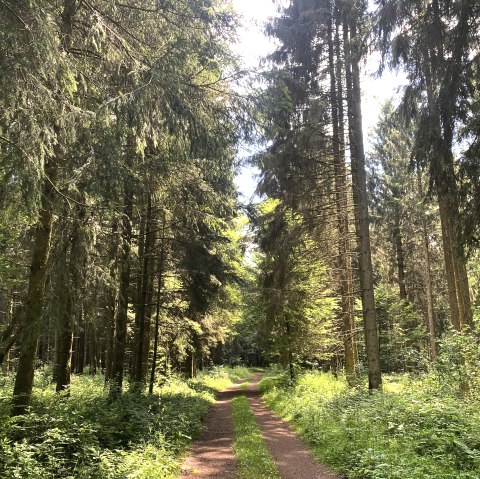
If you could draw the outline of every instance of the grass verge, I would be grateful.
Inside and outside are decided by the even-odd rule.
[[[239,466],[239,471],[241,479],[281,479],[280,475],[273,459],[269,452],[267,447],[263,440],[254,416],[250,408],[247,398],[244,396],[238,396],[232,402],[234,431],[235,435],[234,450]]]
[[[289,387],[286,379],[280,375],[265,378],[260,386],[267,404],[278,414],[291,422],[303,438],[312,445],[315,453],[320,460],[350,479],[480,479],[480,401],[471,398],[467,400],[441,393],[429,375],[418,376],[398,375],[384,377],[384,391],[370,393],[364,388],[349,389],[344,380],[338,379],[329,374],[309,372],[301,375],[295,387]]]

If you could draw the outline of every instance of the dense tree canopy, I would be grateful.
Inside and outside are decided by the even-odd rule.
[[[179,376],[194,380],[199,372],[217,365],[282,366],[292,387],[304,368],[324,369],[345,380],[345,388],[381,389],[385,373],[435,373],[460,398],[478,392],[478,309],[480,302],[479,228],[480,192],[479,3],[474,1],[420,0],[293,0],[277,3],[277,14],[264,27],[274,46],[259,72],[245,71],[233,51],[240,19],[228,0],[0,0],[0,360],[3,370],[0,412],[11,427],[38,420],[38,388],[48,388],[68,405],[76,381],[99,380],[102,408],[119,412],[136,404],[156,412],[158,390]],[[363,88],[369,84],[363,68],[371,58],[380,58],[378,75],[389,69],[403,72],[407,85],[383,105],[374,132],[365,132],[362,118]],[[259,169],[256,195],[248,205],[241,204],[234,182],[245,142],[254,148],[247,167]],[[0,471],[27,442],[26,428],[10,431],[0,450]],[[40,477],[75,477],[70,465],[58,473],[57,465]],[[193,381],[187,395],[203,394]]]

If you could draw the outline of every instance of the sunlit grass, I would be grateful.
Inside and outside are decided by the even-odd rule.
[[[116,402],[109,402],[102,376],[73,376],[70,397],[55,394],[51,378],[51,371],[47,369],[38,371],[36,378],[31,411],[23,417],[10,419],[8,415],[12,383],[10,378],[3,378],[0,385],[0,478],[5,479],[29,478],[42,479],[66,478],[79,479],[171,479],[177,476],[183,453],[202,428],[203,420],[210,406],[214,401],[216,392],[229,386],[248,373],[246,368],[218,368],[210,373],[202,373],[198,379],[189,381],[173,376],[156,386],[152,396],[128,393],[128,383],[125,387],[125,394]]]
[[[292,422],[301,435],[312,445],[318,458],[351,479],[480,479],[480,404],[478,400],[463,400],[456,396],[445,395],[435,388],[432,378],[427,375],[419,376],[397,375],[385,376],[384,391],[370,393],[363,387],[349,390],[343,379],[337,379],[331,374],[309,372],[303,375],[293,389],[286,386],[282,376],[266,378],[262,383],[264,398],[275,411]]]
[[[235,434],[234,450],[239,466],[239,472],[241,479],[281,479],[280,475],[273,459],[269,452],[267,447],[264,442],[254,416],[250,408],[247,398],[244,396],[238,396],[232,401],[234,430]]]

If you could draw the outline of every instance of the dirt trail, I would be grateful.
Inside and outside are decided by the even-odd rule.
[[[212,407],[207,418],[204,431],[195,443],[183,464],[179,479],[237,479],[236,462],[232,447],[233,445],[232,399],[239,394],[239,388],[241,383],[237,383],[225,391],[218,394],[216,403]]]
[[[323,466],[318,463],[305,445],[289,427],[286,423],[273,414],[262,402],[258,388],[258,383],[262,374],[256,374],[248,385],[247,389],[240,389],[240,382],[218,395],[218,399],[212,408],[207,419],[205,431],[194,444],[182,467],[179,479],[238,479],[235,457],[232,448],[234,439],[232,417],[232,400],[235,396],[243,394],[247,396],[263,437],[275,461],[283,479],[341,479],[332,474]]]
[[[246,393],[248,397],[251,408],[256,418],[263,437],[276,463],[280,473],[283,479],[340,479],[339,477],[331,473],[322,465],[318,463],[308,448],[290,428],[285,422],[271,412],[265,405],[260,396],[257,385],[262,375],[258,375],[248,386]]]

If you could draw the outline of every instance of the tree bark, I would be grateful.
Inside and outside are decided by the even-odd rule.
[[[456,40],[455,53],[450,59],[445,58],[441,12],[438,0],[432,0],[433,20],[433,32],[425,46],[424,57],[424,72],[426,85],[428,108],[433,129],[435,151],[432,164],[432,168],[440,210],[449,302],[453,327],[459,331],[463,330],[465,326],[473,326],[473,314],[469,292],[468,281],[465,263],[461,250],[457,224],[458,208],[457,188],[453,154],[452,151],[457,93],[460,86],[458,79],[462,58],[467,47],[466,40],[469,27],[468,20],[472,2],[463,2],[460,6],[458,28],[461,33],[463,41]],[[435,91],[447,85],[451,91],[446,100],[439,102]]]
[[[9,359],[10,355],[10,351],[19,337],[21,332],[23,308],[13,308],[13,292],[12,295],[9,299],[9,303],[7,315],[7,324],[0,337],[0,364],[7,364],[7,371],[11,370],[10,369]]]
[[[396,250],[397,270],[400,299],[407,300],[407,293],[405,279],[405,268],[403,247],[403,243],[400,226],[400,216],[399,212],[395,212],[395,225],[393,231],[394,241]]]
[[[365,160],[363,138],[359,59],[357,54],[351,49],[356,40],[356,20],[354,15],[351,16],[350,23],[349,54],[346,61],[351,65],[352,79],[352,92],[349,96],[350,102],[350,116],[353,143],[351,145],[352,162],[355,166],[356,174],[356,181],[353,186],[358,202],[358,218],[360,278],[360,286],[362,293],[363,314],[364,322],[366,353],[368,367],[369,389],[377,389],[381,387],[382,379],[380,365],[379,345],[375,306],[369,226],[368,199],[367,194]]]
[[[55,364],[56,392],[65,391],[69,386],[71,381],[72,361],[72,351],[75,320],[75,309],[78,305],[78,300],[84,285],[86,262],[85,246],[82,241],[84,230],[85,211],[82,206],[76,213],[71,232],[67,237],[62,256],[62,266],[57,279],[58,319],[55,349]]]
[[[355,341],[354,328],[354,309],[352,285],[353,283],[351,267],[350,250],[348,206],[345,163],[344,132],[343,125],[344,117],[343,113],[342,90],[340,55],[339,24],[336,24],[335,39],[333,35],[333,14],[334,10],[332,5],[331,10],[332,14],[329,24],[329,62],[330,88],[333,137],[332,139],[335,183],[336,221],[338,236],[338,244],[337,265],[339,289],[341,299],[342,333],[344,348],[346,377],[350,386],[354,385],[356,381]]]
[[[138,280],[140,284],[139,290],[135,330],[133,357],[133,364],[131,378],[133,384],[138,384],[142,390],[146,378],[145,351],[149,350],[149,334],[148,336],[149,322],[147,319],[147,315],[149,296],[151,302],[151,295],[149,294],[150,280],[150,259],[152,252],[153,241],[152,232],[152,214],[153,210],[151,196],[149,193],[147,201],[143,232],[143,238],[141,238],[143,256],[141,259],[141,274]]]
[[[287,356],[287,364],[289,369],[290,381],[293,383],[295,380],[295,370],[294,366],[293,355],[291,345],[291,331],[290,322],[287,317],[286,319],[285,317],[286,334],[287,338],[287,352],[286,350]]]
[[[73,317],[74,311],[72,293],[73,286],[69,280],[70,273],[68,262],[68,252],[66,247],[62,257],[61,271],[57,279],[58,320],[55,338],[55,352],[54,375],[56,383],[56,391],[59,392],[68,389],[71,379],[71,360],[74,324]]]
[[[22,415],[30,404],[34,377],[34,361],[41,329],[41,322],[44,296],[47,279],[47,268],[50,252],[51,237],[54,218],[54,202],[56,193],[54,185],[59,171],[55,162],[50,159],[45,163],[39,219],[35,229],[27,295],[25,304],[24,319],[21,336],[19,357],[14,386],[11,415]],[[65,52],[69,50],[72,38],[73,28],[73,18],[76,7],[76,0],[64,0],[60,26],[62,47]]]
[[[424,278],[426,291],[427,313],[427,321],[431,361],[435,362],[438,355],[438,349],[436,328],[434,308],[433,297],[433,293],[430,263],[429,242],[426,218],[422,214],[422,249],[424,264]],[[418,191],[419,199],[423,201],[423,191],[421,173],[419,170],[417,179],[418,185]]]
[[[148,371],[150,351],[153,308],[154,290],[154,279],[155,275],[154,266],[154,261],[150,260],[150,266],[148,286],[148,291],[146,299],[145,324],[144,329],[145,327],[145,347],[143,348],[142,365],[142,372],[143,382],[145,382],[147,377]],[[153,236],[152,240],[154,243],[155,239]]]
[[[127,178],[125,185],[123,214],[121,219],[122,231],[122,248],[120,265],[119,284],[119,300],[115,323],[115,332],[112,367],[112,376],[110,382],[110,398],[114,399],[122,393],[125,357],[127,341],[128,313],[131,263],[132,217],[133,211],[133,191]]]
[[[115,330],[115,320],[117,308],[118,293],[117,282],[117,267],[118,245],[118,225],[115,219],[112,224],[112,236],[111,247],[109,251],[110,268],[109,269],[109,280],[111,284],[106,284],[105,301],[106,346],[105,351],[105,381],[108,382],[112,377],[113,357]]]
[[[432,168],[435,181],[441,222],[442,238],[447,284],[448,298],[452,324],[455,329],[459,331],[462,330],[458,304],[457,289],[455,277],[455,272],[453,248],[453,229],[450,220],[450,214],[449,210],[452,206],[449,200],[448,190],[443,173],[444,163],[441,152],[437,151],[434,159],[434,163]],[[440,118],[435,104],[433,79],[428,75],[426,76],[427,90],[427,97],[429,112],[435,129],[434,134],[438,141],[441,141],[441,131]]]
[[[89,323],[89,332],[88,336],[89,340],[89,375],[93,376],[97,374],[98,362],[97,333],[95,324]]]
[[[24,322],[21,337],[19,358],[13,393],[12,410],[12,415],[19,415],[25,413],[26,409],[30,405],[34,375],[34,360],[41,328],[41,323],[43,303],[47,278],[47,266],[49,258],[52,229],[54,218],[54,207],[55,191],[52,183],[56,178],[56,170],[50,162],[45,165],[45,178],[43,182],[40,216],[34,234],[34,244],[31,262],[27,295],[24,311]]]
[[[6,375],[10,372],[10,363],[9,358],[10,350],[15,341],[15,327],[13,309],[14,302],[13,287],[9,286],[7,290],[7,295],[5,308],[6,312],[5,317],[5,327],[0,338],[0,363],[2,366],[2,372]]]
[[[162,225],[160,249],[160,254],[158,262],[157,287],[156,298],[156,308],[154,328],[154,341],[150,374],[149,387],[149,394],[153,394],[153,389],[155,381],[157,363],[159,336],[160,314],[163,283],[165,263],[166,253],[165,235],[166,227],[166,218],[165,211],[162,212]]]
[[[187,357],[185,363],[184,369],[184,373],[185,377],[189,379],[193,379],[197,377],[197,364],[196,355],[197,353],[196,349],[190,349],[187,353]]]
[[[64,391],[69,387],[71,380],[71,358],[73,338],[73,330],[72,313],[73,315],[72,300],[68,292],[63,293],[66,297],[62,302],[65,308],[61,313],[60,322],[55,343],[55,355],[56,359],[54,367],[55,368],[56,392]]]
[[[76,329],[77,328],[78,332],[76,336],[75,367],[72,369],[78,374],[83,374],[86,361],[85,362],[86,350],[86,329],[85,314],[84,309],[82,304],[78,312]]]

